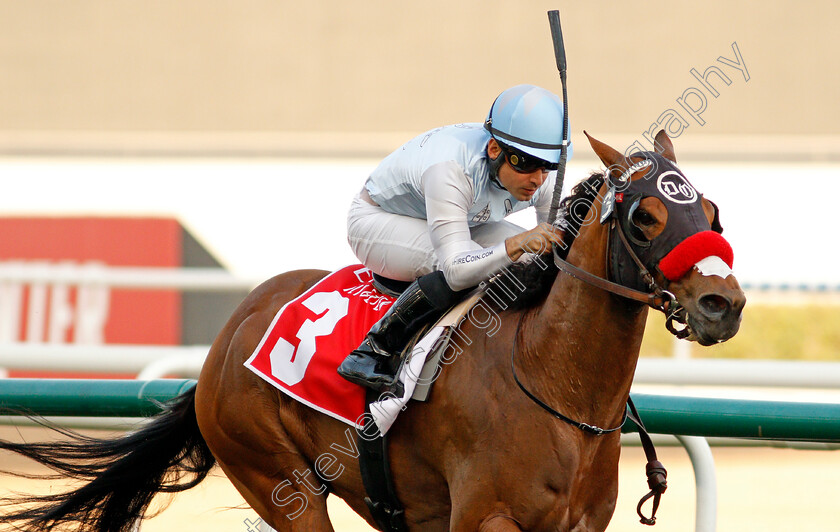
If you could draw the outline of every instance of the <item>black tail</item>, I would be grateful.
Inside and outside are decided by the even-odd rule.
[[[79,488],[63,494],[9,498],[0,501],[3,505],[12,504],[16,508],[0,517],[0,523],[13,524],[25,531],[49,531],[62,525],[76,523],[74,529],[102,532],[129,532],[136,520],[142,517],[154,495],[159,492],[175,493],[189,489],[201,482],[216,462],[199,431],[195,413],[195,387],[167,405],[166,409],[141,430],[116,439],[100,439],[87,437],[66,429],[51,427],[68,437],[71,441],[48,443],[13,443],[0,441],[0,448],[21,454],[49,467],[57,472],[87,482]]]

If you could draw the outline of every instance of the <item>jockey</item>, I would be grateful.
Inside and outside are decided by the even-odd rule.
[[[380,321],[375,324],[361,345],[346,358],[337,371],[347,380],[380,391],[398,391],[401,387],[397,378],[401,353],[411,337],[427,322],[440,316],[458,300],[462,294],[524,256],[526,249],[548,249],[549,242],[559,242],[562,237],[547,221],[562,145],[563,103],[554,93],[532,85],[518,85],[502,92],[495,100],[484,123],[443,126],[419,135],[385,158],[371,174],[359,194],[354,198],[348,216],[348,241],[359,260],[382,279],[411,282]],[[506,215],[534,205],[539,224],[528,231],[503,219]]]

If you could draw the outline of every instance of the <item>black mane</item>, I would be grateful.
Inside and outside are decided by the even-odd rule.
[[[501,273],[496,275],[488,282],[487,291],[497,310],[527,308],[538,304],[545,298],[559,271],[554,264],[553,256],[550,251],[526,263],[516,263],[508,267]],[[591,204],[603,183],[604,174],[595,172],[586,179],[575,185],[568,196],[564,197],[559,206],[560,227],[565,230],[564,245],[559,254],[562,258],[566,257],[578,233],[583,219],[579,210],[576,217],[570,210],[574,204],[580,205],[582,200]]]

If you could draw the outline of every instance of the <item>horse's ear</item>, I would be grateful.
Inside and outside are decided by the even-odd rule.
[[[655,150],[664,157],[672,162],[676,163],[676,159],[672,142],[666,133],[664,129],[658,132],[655,137]]]
[[[604,165],[608,168],[612,168],[619,166],[626,169],[627,165],[625,157],[617,150],[605,144],[596,138],[590,137],[588,132],[584,131],[583,133],[589,141],[595,153]]]
[[[596,154],[604,165],[613,172],[613,177],[619,177],[629,166],[629,161],[618,151],[606,144],[592,137],[585,131],[584,132]]]

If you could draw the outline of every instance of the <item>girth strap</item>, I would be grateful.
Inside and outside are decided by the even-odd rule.
[[[408,528],[404,516],[404,511],[398,498],[393,484],[387,450],[387,436],[381,434],[370,413],[370,404],[379,398],[375,391],[369,390],[366,396],[366,403],[363,429],[358,434],[359,462],[362,480],[367,494],[365,501],[380,530],[387,532],[407,532]]]

